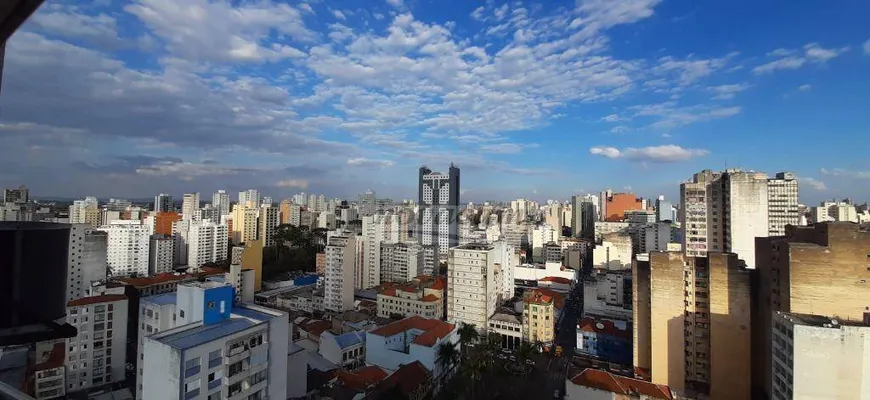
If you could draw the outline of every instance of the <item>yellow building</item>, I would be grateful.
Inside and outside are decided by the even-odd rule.
[[[552,290],[543,288],[528,290],[523,294],[523,315],[522,326],[524,339],[533,342],[548,343],[553,342],[555,335],[555,324],[564,306],[565,300],[563,295]]]
[[[236,244],[246,243],[258,239],[258,224],[259,210],[258,208],[235,205],[231,213],[232,219],[233,243]]]
[[[253,240],[246,243],[242,255],[241,264],[243,269],[250,269],[254,270],[254,288],[257,293],[261,290],[262,280],[263,258],[263,245],[261,240]]]

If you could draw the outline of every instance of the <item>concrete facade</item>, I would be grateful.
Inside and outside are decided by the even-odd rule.
[[[487,328],[487,319],[495,313],[496,308],[501,302],[503,291],[503,281],[501,269],[501,265],[495,262],[496,255],[495,249],[492,245],[478,244],[473,244],[451,248],[449,253],[448,260],[447,286],[448,290],[447,309],[447,320],[454,323],[464,323],[475,325],[479,331]]]

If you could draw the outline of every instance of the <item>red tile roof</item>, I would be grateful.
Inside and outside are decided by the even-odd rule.
[[[127,296],[123,295],[115,294],[106,294],[108,295],[103,295],[80,298],[78,299],[69,301],[67,304],[68,307],[84,306],[94,304],[112,302],[123,300],[127,300]]]
[[[557,277],[550,276],[539,279],[539,281],[550,282],[565,284],[569,285],[573,283],[573,281],[567,278],[561,277]]]
[[[332,325],[329,321],[319,320],[309,320],[301,322],[300,327],[308,333],[310,337],[320,338],[321,333],[332,327]]]
[[[218,268],[204,267],[197,273],[175,275],[171,273],[165,273],[156,275],[151,277],[123,278],[117,280],[121,282],[136,287],[142,287],[172,282],[194,279],[199,277],[203,277],[223,274],[226,272]]]
[[[336,377],[343,385],[345,387],[356,390],[367,390],[380,382],[387,377],[387,373],[382,369],[376,366],[366,366],[353,371],[338,371]]]
[[[410,398],[414,392],[421,388],[426,386],[427,382],[431,379],[431,373],[419,360],[402,366],[397,369],[397,370],[378,385],[373,392],[366,396],[366,399],[376,399],[396,386],[402,394]]]
[[[636,379],[619,376],[604,371],[587,368],[569,380],[577,385],[611,392],[624,395],[639,394],[655,399],[663,399],[672,400],[670,389],[665,385],[659,385]]]
[[[64,364],[66,347],[64,342],[60,342],[54,344],[46,360],[34,366],[34,371],[40,371],[48,369],[52,369],[62,367]]]
[[[629,332],[618,328],[613,321],[607,320],[596,320],[592,318],[584,318],[578,322],[578,329],[587,332],[593,332],[597,334],[605,334],[618,337],[629,338],[630,336]]]
[[[424,296],[423,295],[422,301],[425,302],[433,302],[438,301],[441,299],[440,298],[433,294],[428,294]]]
[[[455,329],[455,325],[436,319],[428,319],[418,316],[413,316],[394,322],[374,330],[371,333],[379,336],[388,337],[413,329],[420,330],[425,332],[415,338],[412,343],[429,347],[434,346],[438,340],[447,336]]]
[[[565,300],[563,295],[550,289],[544,288],[536,288],[538,289],[528,290],[523,294],[523,302],[533,304],[546,305],[552,302],[557,309],[563,309]]]

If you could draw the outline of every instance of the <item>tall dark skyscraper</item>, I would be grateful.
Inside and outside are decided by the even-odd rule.
[[[418,215],[419,237],[419,243],[423,245],[437,245],[440,257],[446,257],[449,248],[459,245],[459,224],[460,170],[451,163],[448,173],[434,172],[424,165],[419,170],[419,211]]]

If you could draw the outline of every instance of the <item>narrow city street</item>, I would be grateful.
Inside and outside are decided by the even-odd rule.
[[[546,392],[547,398],[551,398],[557,389],[559,392],[559,398],[564,397],[565,389],[565,383],[573,355],[573,350],[576,346],[576,328],[577,322],[582,314],[582,302],[583,286],[581,282],[578,282],[566,300],[562,315],[556,329],[555,346],[552,346],[551,351],[552,356],[549,367],[547,369],[547,388]],[[556,346],[562,346],[562,351],[561,356],[556,357]]]

